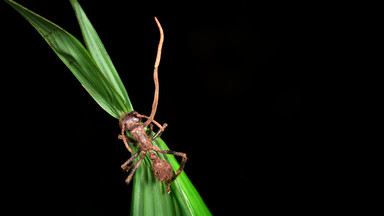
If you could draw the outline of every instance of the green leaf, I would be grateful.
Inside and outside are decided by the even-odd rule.
[[[46,41],[53,50],[75,76],[101,107],[114,117],[118,118],[130,109],[129,105],[130,102],[125,101],[101,71],[90,54],[80,42],[76,38],[60,27],[46,19],[13,1],[7,0],[6,2],[10,5],[26,19],[27,19]]]
[[[71,0],[72,5],[79,21],[88,50],[73,36],[58,26],[35,13],[10,0],[6,0],[12,7],[28,20],[43,37],[59,57],[66,65],[101,107],[114,117],[118,118],[123,114],[133,109],[125,89],[100,39],[85,14],[76,0]],[[140,167],[137,170],[133,180],[133,191],[132,198],[131,215],[154,215],[158,216],[165,215],[211,215],[209,210],[192,184],[185,173],[181,173],[171,186],[171,194],[166,194],[166,185],[155,178],[151,166],[151,161],[147,155]],[[179,168],[179,164],[173,155],[167,155],[159,154],[159,157],[169,162],[175,171]],[[168,149],[165,143],[158,137],[152,144],[162,149]],[[138,150],[132,146],[130,147],[136,151]]]
[[[91,23],[80,5],[77,0],[71,0],[72,6],[74,10],[81,28],[82,34],[88,50],[99,67],[101,71],[116,90],[123,98],[127,103],[128,110],[132,112],[133,108],[125,88],[111,60],[103,44],[96,31]]]

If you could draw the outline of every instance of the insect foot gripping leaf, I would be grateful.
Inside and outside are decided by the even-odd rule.
[[[123,127],[123,134],[119,136],[133,153],[131,161],[135,166],[127,166],[124,170],[136,169],[136,173],[133,177],[133,188],[131,208],[131,215],[154,215],[158,216],[165,215],[212,215],[193,185],[183,170],[187,158],[184,153],[170,151],[160,137],[167,125],[161,125],[153,119],[156,111],[158,96],[158,82],[154,82],[156,86],[155,96],[150,117],[137,114],[139,118],[146,118],[145,127],[154,124],[161,129],[158,133],[146,133],[149,141],[139,147],[133,143],[129,143]],[[108,113],[117,119],[133,111],[133,107],[123,84],[107,52],[95,30],[79,3],[75,0],[70,0],[79,22],[86,46],[85,47],[72,35],[57,25],[26,8],[11,0],[4,0],[26,19],[38,32],[79,81],[98,104]],[[154,75],[157,80],[157,67],[159,66],[162,38],[159,43],[158,56],[155,65]],[[120,124],[133,134],[135,130],[140,134],[145,136],[141,130],[143,126],[130,129],[126,124]],[[174,155],[182,157],[181,166],[175,159]],[[149,148],[153,148],[149,155],[141,153]],[[159,22],[155,19],[162,34]],[[172,191],[168,195],[166,191]]]

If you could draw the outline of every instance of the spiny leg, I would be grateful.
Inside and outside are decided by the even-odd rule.
[[[124,139],[129,143],[136,143],[138,142],[134,139],[126,135],[123,135],[119,134],[118,137],[118,139],[123,140]]]
[[[144,115],[138,114],[136,115],[141,118],[146,118],[152,122],[153,123],[157,125],[155,126],[158,126],[160,130],[151,138],[151,141],[155,140],[157,137],[161,136],[161,135],[164,131],[167,126],[168,126],[167,123],[164,123],[161,127],[160,123],[159,123],[153,119],[150,119],[150,117]],[[151,130],[153,130],[152,127],[151,128]],[[143,126],[145,126],[144,123]],[[152,125],[151,123],[150,127],[151,125]],[[148,133],[147,135],[149,135]]]
[[[184,169],[186,161],[187,161],[187,155],[185,153],[172,151],[173,150],[160,150],[160,149],[156,147],[154,150],[160,153],[165,154],[170,154],[182,157],[182,161],[178,170],[177,171],[176,175],[173,176],[167,185],[167,193],[171,192],[170,191],[170,186],[173,181],[177,178]]]
[[[151,141],[155,140],[158,136],[159,138],[163,132],[168,125],[166,124],[168,123],[164,123],[163,126],[163,130],[160,129],[151,139]]]
[[[125,163],[121,165],[121,167],[123,170],[128,172],[133,165],[135,164],[132,163],[129,167],[128,165],[139,155],[139,151],[137,152],[128,159]]]
[[[160,130],[164,131],[164,130],[167,125],[168,124],[164,123],[163,126],[155,120],[154,119],[150,119],[150,117],[144,115],[138,114],[136,115],[141,118],[145,118],[149,120],[146,121],[149,121],[153,123],[158,127],[160,128]],[[144,128],[146,126],[145,123],[143,124]]]
[[[133,176],[133,175],[138,167],[139,167],[145,157],[146,152],[144,151],[142,151],[140,155],[140,157],[139,161],[138,161],[130,172],[126,180],[124,181],[128,184],[129,184]]]

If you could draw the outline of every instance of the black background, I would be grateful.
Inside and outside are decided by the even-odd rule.
[[[279,212],[299,212],[318,203],[316,196],[323,185],[318,183],[322,177],[314,172],[318,166],[316,159],[323,150],[323,123],[319,122],[321,111],[319,92],[327,91],[329,84],[323,82],[324,65],[334,60],[327,50],[327,38],[332,37],[332,28],[325,32],[320,31],[322,18],[314,16],[319,10],[313,5],[255,4],[251,1],[221,2],[147,3],[132,2],[121,5],[116,1],[103,2],[82,0],[81,4],[100,36],[125,85],[134,107],[139,113],[149,115],[153,98],[153,68],[159,35],[153,16],[157,16],[165,30],[165,40],[159,72],[160,98],[156,120],[169,125],[162,137],[171,149],[187,153],[189,158],[185,171],[214,216],[227,213],[272,214]],[[31,25],[5,3],[1,1],[2,39],[2,101],[5,137],[2,154],[9,155],[6,166],[11,193],[8,198],[18,206],[13,210],[55,215],[64,212],[70,215],[127,215],[130,207],[131,185],[125,185],[126,174],[119,167],[130,156],[117,136],[119,132],[118,122],[99,107]],[[82,41],[81,33],[69,1],[18,1],[18,2],[64,28]],[[318,208],[310,208],[309,212],[318,212]]]

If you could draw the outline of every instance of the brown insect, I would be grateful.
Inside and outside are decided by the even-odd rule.
[[[171,184],[179,175],[183,171],[187,158],[186,154],[169,150],[162,150],[157,147],[152,145],[152,141],[161,136],[162,133],[167,126],[167,124],[160,125],[157,121],[154,120],[154,116],[156,112],[158,102],[159,92],[158,67],[160,62],[162,46],[164,39],[164,35],[162,27],[155,16],[155,20],[158,26],[160,33],[160,38],[154,70],[154,74],[155,90],[154,99],[150,116],[142,115],[135,111],[129,112],[123,115],[119,120],[119,124],[121,128],[121,133],[117,138],[122,139],[128,151],[132,154],[132,151],[128,144],[129,143],[138,144],[138,151],[134,154],[121,166],[124,171],[130,171],[125,183],[129,184],[136,170],[140,165],[145,157],[147,152],[149,152],[149,156],[152,163],[152,169],[156,178],[160,181],[167,182],[167,193],[169,193]],[[165,154],[171,154],[182,157],[182,162],[175,175],[173,169],[168,162],[160,158],[155,152]],[[160,129],[153,137],[150,137],[153,129],[153,123]],[[133,138],[131,138],[124,133],[128,130]],[[132,161],[137,158],[139,155],[140,157],[135,165]],[[148,125],[150,128],[146,134],[145,129]],[[142,118],[148,119],[142,124]]]

